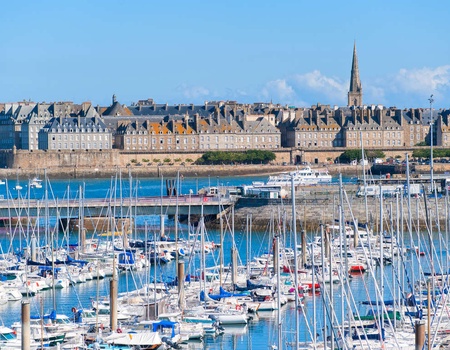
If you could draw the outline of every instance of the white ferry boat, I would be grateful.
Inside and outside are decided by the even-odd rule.
[[[292,172],[285,172],[274,176],[270,176],[266,184],[266,185],[270,185],[291,186],[291,177],[294,176],[294,185],[299,186],[314,185],[324,183],[330,183],[332,180],[332,176],[328,174],[328,171],[326,170],[313,171],[309,166],[296,170]]]

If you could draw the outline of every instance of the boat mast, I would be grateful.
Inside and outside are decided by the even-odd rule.
[[[294,243],[294,277],[295,299],[295,339],[296,349],[299,349],[299,316],[298,312],[299,308],[299,297],[298,292],[299,294],[298,283],[298,255],[297,246],[296,213],[295,192],[294,177],[295,176],[291,175],[291,191],[292,213],[292,228]],[[307,248],[302,246],[302,250],[303,249]]]
[[[275,233],[274,231],[275,235],[275,247],[274,256],[278,257],[274,261],[274,269],[276,273],[277,289],[277,318],[278,340],[278,349],[282,349],[282,323],[281,298],[281,285],[279,260],[280,254],[280,233]],[[298,310],[296,308],[295,313],[298,314]],[[296,344],[298,348],[298,343],[296,343]],[[296,293],[297,295],[297,290]]]
[[[362,166],[363,176],[364,196],[365,209],[366,219],[366,224],[368,224],[369,220],[368,214],[368,210],[367,191],[366,177],[365,166],[365,157],[363,141],[363,135],[361,131],[360,132],[361,149],[362,153]]]

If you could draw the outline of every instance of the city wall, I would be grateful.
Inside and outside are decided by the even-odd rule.
[[[334,164],[334,160],[346,149],[310,150],[289,149],[275,150],[276,160],[270,165],[242,166],[244,165],[203,166],[192,165],[193,162],[202,156],[203,152],[187,152],[179,151],[170,153],[164,152],[127,152],[114,149],[113,150],[91,151],[72,151],[16,150],[0,151],[0,178],[22,177],[27,178],[37,175],[42,175],[44,168],[51,177],[63,178],[98,177],[108,177],[117,173],[118,169],[129,171],[139,176],[152,177],[173,176],[180,172],[187,176],[221,176],[270,174],[285,171],[295,170],[295,166],[288,166],[300,161],[319,166],[326,166],[330,172],[334,174],[341,173],[353,176],[362,176],[361,166]],[[387,157],[404,156],[406,152],[412,155],[412,150],[403,150],[385,151]],[[450,164],[434,163],[435,172],[443,172],[450,171]],[[422,166],[416,165],[416,172],[429,172],[429,166]]]

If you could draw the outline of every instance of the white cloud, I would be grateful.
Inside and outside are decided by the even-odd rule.
[[[210,91],[206,88],[199,86],[189,86],[186,84],[181,84],[181,85],[177,87],[177,90],[181,92],[184,97],[188,99],[197,99],[202,98],[209,95]]]
[[[430,68],[426,67],[417,69],[401,69],[394,78],[394,84],[393,89],[406,93],[412,92],[413,93],[426,94],[437,91],[440,89],[445,88],[450,86],[450,65],[445,65],[434,68]]]
[[[319,70],[314,70],[314,71],[303,74],[294,75],[293,80],[299,89],[303,90],[305,89],[313,91],[318,93],[323,96],[328,98],[331,101],[335,101],[334,103],[346,101],[348,88],[348,82],[343,82],[336,78],[324,76]]]
[[[306,106],[318,102],[335,104],[342,103],[346,101],[348,83],[343,83],[339,80],[335,78],[325,76],[320,71],[316,70],[303,74],[298,74],[291,76],[270,81],[266,83],[261,92],[262,97],[266,100],[271,99],[275,102],[291,104],[301,106]],[[309,100],[312,102],[304,102]]]
[[[293,98],[295,94],[294,89],[289,85],[285,79],[279,79],[271,81],[267,82],[262,91],[263,97],[267,99],[278,100],[285,102],[288,100]]]

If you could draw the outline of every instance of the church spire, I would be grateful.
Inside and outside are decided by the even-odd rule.
[[[353,51],[353,57],[351,74],[350,83],[350,89],[348,93],[348,106],[362,106],[362,88],[360,80],[358,62],[357,54],[356,49],[356,43],[355,41]]]

